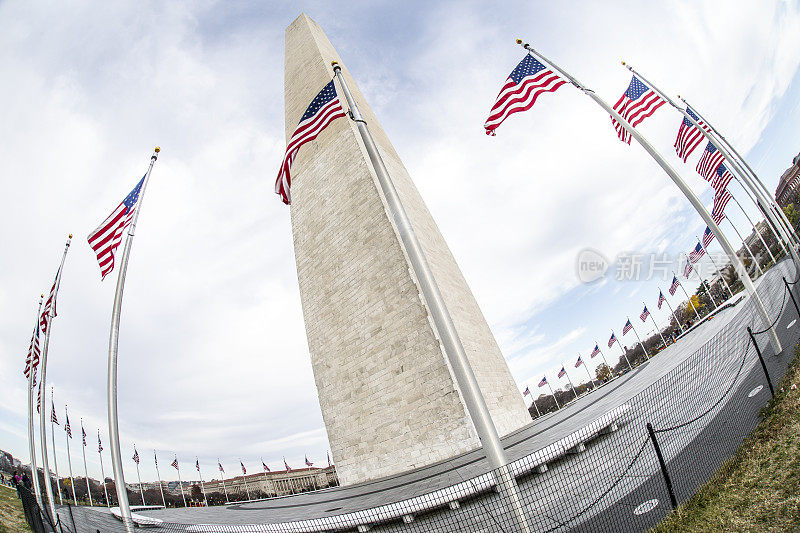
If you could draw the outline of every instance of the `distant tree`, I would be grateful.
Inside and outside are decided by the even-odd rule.
[[[195,484],[191,488],[190,494],[193,499],[198,501],[202,501],[203,500],[203,496],[202,491],[199,485]]]
[[[691,296],[688,303],[686,307],[687,313],[691,314],[695,310],[700,309],[701,305],[700,297],[696,294]]]
[[[596,377],[599,381],[603,382],[611,378],[611,370],[605,363],[601,363],[596,369]]]
[[[800,214],[797,210],[794,203],[790,203],[782,209],[789,220],[793,228],[796,228],[798,223],[798,219],[800,219]]]

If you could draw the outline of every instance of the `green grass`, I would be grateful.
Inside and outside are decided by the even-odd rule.
[[[0,484],[0,533],[8,533],[24,531],[30,531],[25,521],[21,503],[15,490]]]
[[[800,531],[800,356],[800,348],[796,347],[794,353],[795,357],[773,400],[762,411],[763,419],[752,435],[744,442],[734,457],[725,463],[712,480],[698,490],[696,494],[651,531],[657,533],[690,531],[695,532],[771,532]],[[791,390],[792,384],[798,385],[797,389]]]

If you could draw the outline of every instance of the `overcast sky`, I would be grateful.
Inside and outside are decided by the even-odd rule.
[[[100,477],[94,437],[99,427],[107,451],[106,388],[108,333],[116,273],[103,281],[86,237],[144,175],[154,145],[162,148],[143,206],[128,273],[121,327],[119,369],[120,427],[127,481],[134,480],[133,443],[143,458],[142,478],[154,478],[151,453],[156,447],[165,466],[177,452],[187,479],[196,454],[209,478],[215,474],[217,456],[231,473],[240,457],[254,472],[261,457],[270,465],[301,465],[304,455],[323,465],[328,447],[310,364],[294,263],[289,211],[271,190],[285,148],[283,108],[284,29],[303,10],[322,26],[350,69],[412,175],[484,311],[521,390],[547,375],[554,384],[562,361],[571,366],[579,352],[586,358],[597,339],[603,348],[612,328],[619,334],[628,314],[643,334],[654,329],[637,321],[644,300],[662,326],[668,312],[655,309],[659,286],[666,292],[670,279],[580,284],[574,271],[577,252],[589,246],[612,260],[622,252],[681,254],[689,251],[705,225],[640,146],[620,144],[605,113],[571,85],[542,97],[531,111],[510,117],[490,139],[481,127],[501,85],[523,55],[514,38],[524,38],[613,104],[631,81],[620,60],[625,59],[669,93],[685,96],[744,153],[771,191],[800,148],[796,129],[800,119],[800,9],[797,2],[505,2],[499,5],[476,2],[309,2],[291,7],[275,2],[180,2],[74,3],[6,1],[0,4],[0,96],[4,102],[0,133],[3,189],[0,231],[5,254],[0,269],[0,447],[28,462],[23,366],[40,293],[49,291],[68,232],[76,234],[66,262],[50,345],[48,373],[60,419],[68,402],[74,428],[82,416],[90,437],[89,475]],[[681,115],[665,106],[639,127],[709,205],[710,190],[694,170],[699,150],[683,165],[672,148]],[[742,231],[746,220],[730,205],[727,213]],[[63,473],[64,433],[55,440]],[[175,480],[174,470],[162,466],[162,476]]]

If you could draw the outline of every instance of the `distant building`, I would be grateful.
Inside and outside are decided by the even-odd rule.
[[[223,494],[226,489],[229,494],[237,494],[244,495],[249,491],[253,496],[259,492],[271,496],[280,496],[321,489],[326,487],[338,485],[335,466],[323,468],[305,468],[263,473],[255,473],[244,476],[240,475],[225,479],[224,489],[222,481],[214,479],[204,483],[206,494],[217,492]]]
[[[781,207],[785,207],[791,203],[794,203],[798,197],[798,190],[800,187],[800,153],[792,161],[792,166],[787,169],[780,178],[775,194],[776,201]]]

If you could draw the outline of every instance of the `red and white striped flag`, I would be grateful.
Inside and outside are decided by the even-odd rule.
[[[732,195],[726,190],[719,194],[715,194],[714,201],[712,211],[712,216],[717,224],[720,223],[724,215],[724,211],[727,204],[731,199]]]
[[[659,290],[658,307],[660,309],[661,309],[663,302],[667,301],[661,290]]]
[[[177,457],[176,455],[174,459],[174,460],[171,464],[171,466],[175,468],[177,470],[179,470],[178,462]]]
[[[72,437],[71,428],[68,416],[68,414],[66,414],[65,424],[64,428],[67,435],[70,440]],[[65,406],[65,410],[66,412],[66,408]]]
[[[707,144],[702,156],[697,165],[696,170],[703,178],[710,182],[713,180],[716,171],[719,165],[724,161],[724,157],[719,151],[714,144],[709,141]]]
[[[134,462],[138,465],[140,461],[140,459],[138,453],[134,445],[134,454],[132,458]]]
[[[86,433],[83,427],[82,420],[81,418],[81,424],[82,442],[83,446],[86,447]]]
[[[656,92],[651,89],[634,75],[633,75],[628,88],[613,107],[616,112],[632,126],[635,127],[639,124],[646,118],[650,117],[658,108],[662,106],[665,102]],[[612,117],[612,122],[620,140],[629,144],[631,140],[631,135],[617,120]]]
[[[58,421],[56,413],[54,407],[54,403],[51,399],[51,423],[53,423],[57,425],[60,425]]]
[[[271,471],[267,465],[263,462],[263,458],[262,460],[262,465],[264,472],[271,472]]]
[[[533,106],[540,95],[546,92],[554,92],[567,82],[565,81],[530,54],[527,54],[511,73],[499,93],[484,126],[487,135],[494,136],[496,130],[505,119],[512,114],[528,110]]]
[[[101,224],[88,237],[88,243],[95,252],[101,272],[101,280],[114,270],[115,263],[115,253],[121,242],[124,230],[131,223],[137,209],[140,192],[144,182],[146,175],[137,184],[134,188]]]
[[[334,120],[346,116],[337,95],[333,79],[316,96],[307,108],[294,132],[289,140],[275,185],[275,191],[286,205],[291,204],[291,197],[290,193],[291,181],[290,169],[293,161],[298,151],[304,144],[313,140]]]
[[[292,470],[289,466],[287,462],[286,461],[285,457],[283,458],[286,471],[288,472]]]
[[[699,128],[693,124],[688,118],[684,117],[682,122],[674,145],[678,156],[682,158],[685,162],[696,147],[700,144],[704,137]],[[711,132],[710,128],[687,106],[686,111],[697,123],[705,131],[710,134]]]
[[[690,261],[687,261],[684,271],[684,277],[688,279],[691,272],[692,272],[693,268],[693,267]]]
[[[49,326],[49,322],[51,318],[57,316],[56,307],[56,299],[60,283],[61,271],[61,266],[59,266],[53,285],[46,301],[42,309],[39,322],[42,333],[46,333]]]
[[[643,311],[640,315],[640,319],[644,322],[649,315],[650,314],[646,306],[646,304]]]
[[[245,476],[247,472],[245,466],[244,466],[242,461],[240,459],[240,464],[242,471],[242,472]]]
[[[307,455],[305,457],[305,462],[306,466],[310,467],[313,466],[313,463],[308,460]]]
[[[628,319],[625,324],[622,331],[624,336],[625,335],[632,329],[632,324],[629,319]]]
[[[98,432],[98,453],[102,453],[103,449],[101,441],[99,429]]]
[[[218,464],[219,470],[221,473],[225,473],[223,466],[222,465],[218,458]]]
[[[734,177],[722,162],[717,167],[711,181],[711,185],[717,195],[727,191],[727,186]]]
[[[33,371],[35,381],[36,368],[38,367],[40,359],[39,330],[40,332],[38,320],[34,330],[26,359],[24,372],[25,378],[29,377],[30,372]]]

